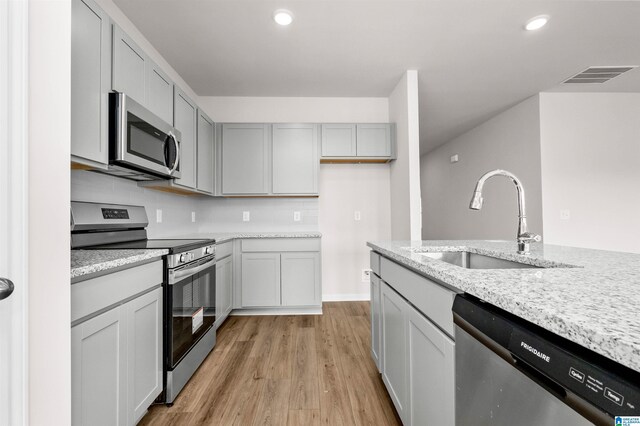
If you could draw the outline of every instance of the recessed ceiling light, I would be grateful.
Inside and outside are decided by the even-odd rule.
[[[545,26],[549,20],[549,16],[545,15],[541,15],[535,17],[528,20],[525,26],[525,30],[532,31],[537,30]]]
[[[281,9],[275,11],[273,17],[276,23],[280,25],[285,26],[290,25],[293,20],[293,14],[289,11],[287,10]]]

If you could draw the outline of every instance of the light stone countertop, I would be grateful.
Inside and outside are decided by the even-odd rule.
[[[165,249],[142,249],[112,250],[83,250],[71,250],[71,278],[73,282],[111,270],[116,269],[122,269],[122,267],[133,267],[157,258],[158,259],[169,252]]]
[[[459,240],[455,241],[391,241],[366,243],[376,252],[426,276],[434,278],[456,289],[468,293],[637,371],[640,371],[640,254],[576,248],[537,243],[532,245],[531,255],[517,255],[516,242]],[[466,269],[420,255],[423,251],[458,251],[462,250],[540,266],[546,269]]]
[[[126,266],[133,266],[167,254],[169,250],[159,249],[129,249],[125,250],[71,250],[71,278],[74,282],[87,278],[86,276],[104,273],[112,269],[121,269]],[[209,239],[215,239],[217,244],[235,239],[300,238],[320,238],[321,234],[316,232],[229,232],[227,233],[204,233],[182,236],[178,238]]]

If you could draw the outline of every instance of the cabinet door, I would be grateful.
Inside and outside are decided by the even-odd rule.
[[[371,286],[370,308],[371,318],[371,354],[378,370],[381,371],[381,306],[380,283],[380,279],[375,274],[371,274],[370,278]]]
[[[222,131],[222,193],[226,195],[243,194],[267,194],[269,190],[269,158],[270,160],[268,125],[262,124],[224,124]]]
[[[317,126],[313,124],[273,124],[273,131],[272,153],[273,169],[273,194],[318,194],[318,175],[319,165],[317,135]]]
[[[108,15],[91,0],[73,0],[72,5],[71,73],[71,154],[103,164],[108,164],[108,94],[111,88],[111,24]]]
[[[357,124],[357,156],[362,157],[387,157],[391,156],[391,124]]]
[[[127,425],[127,374],[126,365],[127,347],[125,319],[122,308],[117,307],[71,328],[72,357],[71,361],[72,375],[72,424],[77,425]]]
[[[321,128],[321,157],[345,157],[356,156],[356,124],[323,124]]]
[[[173,125],[174,91],[174,84],[164,72],[151,60],[147,60],[146,91],[146,97],[145,104],[149,110],[171,125]]]
[[[181,174],[181,178],[174,180],[176,184],[194,189],[196,188],[196,140],[197,118],[197,108],[195,103],[183,92],[175,85],[174,108],[174,127],[181,132],[179,167]]]
[[[454,342],[442,332],[425,317],[411,306],[407,305],[408,311],[407,319],[408,323],[408,359],[409,401],[408,406],[410,410],[409,424],[416,425],[434,424],[439,425],[455,425],[455,411],[454,407],[455,395],[455,361]]]
[[[203,112],[198,109],[197,132],[197,189],[212,194],[214,191],[214,166],[215,162],[214,155],[214,122]]]
[[[281,253],[281,280],[282,306],[317,306],[321,305],[320,267],[320,254],[307,252],[297,253]]]
[[[228,256],[228,257],[217,262],[216,267],[216,306],[217,326],[220,326],[224,321],[232,309],[232,299],[233,267],[232,256]]]
[[[241,298],[243,307],[266,307],[281,306],[280,267],[280,253],[242,253],[241,278]]]
[[[386,283],[382,282],[381,298],[382,314],[382,377],[390,396],[403,423],[408,424],[408,400],[407,396],[408,388],[407,357],[407,341],[405,329],[405,312],[407,312],[407,303],[392,289]]]
[[[146,65],[147,57],[140,47],[117,25],[113,25],[113,51],[112,86],[113,90],[124,93],[135,100],[144,106],[146,101],[145,97]]]
[[[162,288],[158,288],[135,299],[123,305],[127,320],[128,409],[129,419],[129,424],[136,424],[146,412],[148,408],[162,391],[163,387],[163,366],[162,362],[163,346],[163,302]]]

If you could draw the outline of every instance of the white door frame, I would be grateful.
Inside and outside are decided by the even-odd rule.
[[[28,425],[27,394],[27,294],[28,240],[27,205],[28,195],[27,186],[28,160],[27,126],[28,38],[28,0],[0,0],[0,276],[11,279],[16,287],[10,298],[0,301],[0,424]]]

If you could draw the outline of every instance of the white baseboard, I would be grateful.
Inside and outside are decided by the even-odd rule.
[[[340,294],[323,294],[323,302],[347,301],[370,301],[370,293],[368,292],[366,293]]]

